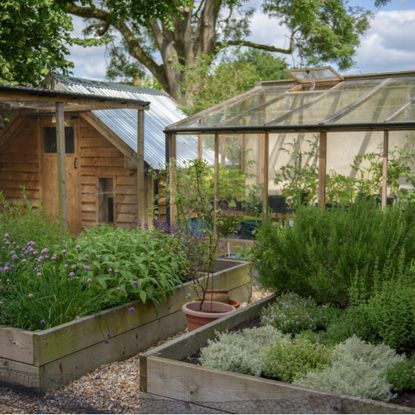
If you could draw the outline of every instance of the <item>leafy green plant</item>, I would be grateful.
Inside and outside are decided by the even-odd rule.
[[[415,270],[413,267],[408,270],[401,271],[398,275],[388,280],[383,278],[376,281],[373,294],[365,303],[361,303],[357,307],[365,312],[367,325],[370,326],[372,336],[394,348],[403,351],[413,350],[415,343]]]
[[[274,303],[269,306],[262,312],[261,319],[261,323],[264,325],[270,325],[275,327],[285,333],[298,333],[304,330],[314,330],[317,328],[316,319],[317,306],[314,300],[310,298],[304,298],[294,293],[289,292],[283,294],[276,299]]]
[[[33,206],[29,199],[27,198],[24,190],[22,190],[23,204],[13,204],[7,201],[0,191],[0,235],[6,233],[9,235],[12,240],[20,244],[24,244],[30,240],[35,240],[39,246],[49,246],[69,240],[70,236],[62,227],[54,217],[43,210],[42,208]]]
[[[391,385],[388,381],[386,375],[387,371],[398,363],[403,362],[405,358],[399,355],[392,349],[388,346],[382,344],[378,345],[372,345],[363,341],[356,337],[352,337],[334,347],[330,364],[322,368],[309,371],[305,376],[294,379],[294,383],[304,386],[336,393],[357,396],[361,398],[383,400],[387,401],[391,399],[393,395]]]
[[[331,350],[318,342],[314,343],[303,337],[292,340],[289,339],[275,343],[268,347],[265,354],[264,363],[264,375],[268,377],[286,382],[291,382],[296,378],[303,376],[309,371],[313,369],[320,369],[329,363],[331,358]]]
[[[61,245],[47,246],[40,245],[32,240],[24,244],[14,241],[8,233],[3,234],[3,240],[0,246],[0,323],[26,329],[42,329],[54,326],[97,311],[134,300],[148,301],[157,305],[180,284],[188,270],[188,262],[183,253],[181,245],[173,236],[133,230],[115,229],[108,227],[99,227],[86,230],[77,240],[65,239]]]
[[[143,302],[149,301],[158,304],[181,283],[186,274],[188,263],[180,244],[173,236],[136,230],[115,229],[106,225],[88,229],[76,239],[76,246],[69,250],[67,257],[76,275],[83,275],[86,271],[86,277],[91,279],[91,289],[97,293],[103,291],[107,294],[105,300],[108,306],[124,303],[138,298]]]
[[[411,390],[415,390],[415,355],[407,360],[397,363],[393,366],[388,369],[386,375],[388,382],[393,386],[393,390],[398,393]]]
[[[311,207],[301,207],[295,214],[292,224],[265,222],[256,235],[257,240],[253,250],[253,261],[260,274],[260,282],[264,287],[285,291],[292,291],[304,296],[310,296],[320,303],[331,302],[346,306],[349,302],[350,294],[349,290],[357,276],[370,295],[374,284],[374,270],[388,268],[389,272],[381,275],[390,280],[398,271],[398,263],[403,262],[404,268],[408,268],[412,259],[415,255],[415,223],[412,212],[393,206],[381,211],[374,201],[359,200],[348,208],[322,209]]]
[[[270,326],[258,327],[260,328],[246,329],[241,332],[237,332],[223,333],[219,334],[216,340],[210,340],[207,347],[201,349],[201,362],[202,366],[212,368],[227,370],[243,374],[248,374],[256,376],[260,376],[263,372],[265,351],[266,346],[281,341],[288,341],[288,338],[276,329]]]
[[[287,142],[282,150],[290,155],[290,161],[279,169],[275,174],[274,181],[276,185],[282,184],[282,193],[290,207],[296,209],[302,205],[313,204],[317,202],[318,172],[318,168],[317,164],[318,158],[318,140],[316,136],[313,139],[305,140],[299,137],[292,142]],[[303,146],[308,147],[308,150],[303,150]]]

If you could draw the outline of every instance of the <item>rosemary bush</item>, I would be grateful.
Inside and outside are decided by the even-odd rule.
[[[398,262],[403,261],[405,268],[409,266],[411,261],[415,256],[415,222],[413,213],[394,207],[381,211],[373,201],[360,200],[349,208],[321,209],[310,207],[302,207],[295,213],[293,225],[268,222],[261,227],[257,234],[257,242],[253,252],[254,264],[260,273],[260,281],[263,286],[281,291],[292,291],[306,297],[310,296],[320,303],[330,302],[345,305],[349,303],[349,292],[353,279],[358,276],[368,295],[372,292],[375,268],[381,270],[389,263],[390,275],[381,274],[391,280],[397,269]]]

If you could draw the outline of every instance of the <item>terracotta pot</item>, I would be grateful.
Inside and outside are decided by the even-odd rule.
[[[229,299],[227,303],[233,306],[234,307],[236,308],[234,309],[239,309],[240,305],[240,302],[239,301],[234,299]]]
[[[187,322],[187,327],[190,332],[195,329],[211,322],[224,316],[226,316],[235,311],[235,307],[226,303],[211,301],[206,301],[203,303],[202,310],[200,310],[200,301],[195,301],[184,304],[182,307],[182,311],[186,314]]]
[[[214,301],[219,302],[228,303],[229,299],[229,297],[228,290],[209,290],[207,291],[206,292],[205,298],[206,300],[204,301]]]

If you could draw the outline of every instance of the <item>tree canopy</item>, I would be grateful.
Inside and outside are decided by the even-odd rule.
[[[118,71],[125,69],[129,76],[147,70],[158,81],[162,88],[174,97],[184,103],[190,102],[192,97],[182,92],[188,70],[203,59],[209,64],[222,52],[232,47],[247,47],[287,55],[297,54],[304,64],[336,63],[341,69],[350,67],[361,36],[368,27],[370,12],[359,7],[349,7],[346,0],[262,0],[261,5],[263,12],[275,18],[276,24],[284,24],[290,31],[288,44],[284,45],[286,39],[278,39],[280,45],[276,46],[270,33],[270,43],[264,44],[249,41],[250,21],[255,10],[247,6],[246,0],[177,0],[173,1],[119,0],[59,0],[68,13],[85,18],[89,23],[87,34],[93,34],[98,39],[106,38],[111,55],[112,68]],[[374,0],[377,5],[384,5],[389,0]]]
[[[72,66],[68,57],[70,45],[76,43],[86,46],[106,43],[110,56],[109,75],[113,77],[123,76],[132,79],[143,78],[147,73],[168,93],[185,105],[195,103],[195,90],[189,84],[189,77],[195,76],[195,68],[206,70],[206,80],[220,97],[220,82],[213,85],[212,74],[218,75],[223,82],[228,79],[228,90],[232,85],[232,73],[237,75],[236,92],[244,85],[250,86],[259,75],[266,79],[269,75],[257,72],[262,65],[247,61],[249,55],[241,56],[240,48],[249,48],[252,58],[271,61],[273,57],[269,53],[298,56],[303,64],[317,65],[323,63],[335,63],[342,69],[350,67],[361,36],[368,27],[370,13],[360,7],[349,7],[347,0],[262,0],[259,7],[278,24],[285,26],[289,32],[288,38],[274,39],[271,32],[268,44],[250,41],[250,25],[254,10],[246,0],[14,0],[1,0],[0,5],[0,82],[11,82],[36,84],[51,70],[65,72]],[[70,38],[73,27],[71,16],[78,16],[86,20],[88,24],[82,40]],[[387,4],[390,0],[372,0],[377,7]],[[204,96],[203,100],[209,103],[212,97]],[[254,56],[253,50],[263,52]],[[237,58],[229,59],[233,52]],[[277,68],[282,61],[278,59]]]
[[[287,64],[283,59],[273,56],[270,52],[254,49],[249,49],[242,51],[236,51],[228,56],[224,56],[214,65],[210,65],[210,61],[209,57],[205,56],[198,57],[196,64],[182,69],[182,73],[185,75],[184,80],[181,86],[181,93],[188,98],[182,105],[182,108],[189,114],[195,113],[241,93],[255,86],[259,81],[266,80],[274,80],[287,78]]]
[[[69,52],[67,46],[71,43],[72,19],[59,8],[53,0],[26,0],[22,1],[10,0],[1,0],[0,5],[0,83],[20,83],[37,84],[51,70],[66,70],[72,66],[71,62],[65,57]]]

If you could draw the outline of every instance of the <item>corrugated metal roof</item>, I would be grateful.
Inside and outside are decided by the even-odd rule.
[[[145,111],[144,140],[144,159],[154,169],[162,167],[165,163],[165,136],[163,131],[166,126],[185,118],[185,114],[179,109],[177,104],[172,98],[162,91],[140,88],[129,85],[102,81],[96,81],[87,79],[54,75],[58,88],[63,88],[67,91],[102,96],[137,99],[150,102],[150,109]],[[135,151],[137,147],[137,111],[126,109],[105,109],[92,111],[101,121]],[[178,163],[197,158],[197,140],[177,136],[177,159]],[[209,157],[209,162],[213,162],[213,157]]]

